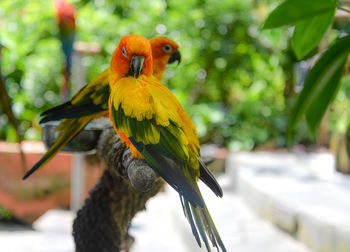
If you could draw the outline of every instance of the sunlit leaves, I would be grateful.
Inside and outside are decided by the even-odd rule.
[[[303,89],[297,99],[296,103],[290,116],[287,128],[287,136],[289,143],[292,139],[293,135],[293,131],[298,120],[305,114],[309,132],[313,135],[319,125],[322,118],[330,103],[337,93],[350,49],[350,38],[347,36],[337,42],[324,53],[315,65],[310,71],[304,83]],[[267,17],[263,25],[264,29],[274,28],[286,25],[295,26],[292,41],[294,52],[299,60],[305,58],[312,50],[316,48],[333,22],[337,1],[333,0],[286,0],[274,9]]]
[[[86,79],[91,80],[102,70],[109,65],[111,55],[122,36],[131,33],[141,34],[149,38],[162,34],[176,40],[180,45],[183,60],[179,66],[169,65],[163,83],[172,90],[194,120],[203,141],[228,146],[231,141],[241,142],[240,149],[250,149],[284,133],[285,119],[280,119],[284,114],[284,99],[283,94],[284,74],[281,66],[284,57],[274,53],[283,49],[286,44],[286,37],[283,31],[260,33],[258,28],[260,21],[256,19],[253,1],[231,0],[208,0],[204,1],[188,0],[134,0],[130,1],[100,0],[96,1],[82,0],[70,1],[77,7],[77,40],[87,42],[98,42],[103,49],[100,55],[84,56],[82,63],[86,71]],[[57,95],[62,79],[62,58],[60,45],[55,36],[57,32],[52,7],[52,1],[32,0],[0,0],[1,31],[0,36],[11,47],[9,52],[4,53],[5,61],[3,71],[6,75],[9,91],[19,112],[20,126],[25,132],[25,137],[34,137],[34,129],[38,129],[39,113],[60,102]],[[9,138],[11,131],[2,126],[0,130],[0,139]],[[36,138],[40,137],[37,131]]]
[[[266,19],[263,25],[263,29],[267,29],[274,28],[286,25],[293,25],[302,20],[310,18],[330,11],[335,9],[336,5],[336,1],[332,0],[287,0],[274,9],[269,15]]]
[[[350,49],[350,34],[338,41],[325,52],[311,70],[306,78],[303,89],[299,95],[291,115],[290,116],[287,129],[288,139],[292,139],[293,130],[297,122],[305,112],[306,115],[306,119],[310,133],[313,134],[318,126],[329,104],[336,94],[340,84],[340,79],[344,70],[344,66],[346,62]]]
[[[318,45],[331,24],[332,24],[334,17],[336,5],[336,1],[332,0],[288,0],[283,2],[270,13],[263,24],[263,29],[275,28],[286,25],[295,25],[295,27],[292,40],[294,52],[299,60],[303,58]]]

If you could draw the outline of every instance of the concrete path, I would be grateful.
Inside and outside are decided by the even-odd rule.
[[[9,252],[74,252],[74,243],[73,238],[71,235],[72,225],[75,214],[69,211],[63,210],[49,210],[34,223],[33,226],[34,230],[16,226],[10,226],[0,225],[0,251]]]
[[[232,181],[228,175],[218,179],[224,189],[224,198],[220,199],[202,185],[201,187],[210,212],[226,246],[228,251],[245,252],[305,252],[310,251],[290,236],[267,222],[260,219],[233,190]],[[148,251],[157,252],[193,252],[206,251],[204,248],[200,249],[195,242],[187,222],[184,218],[177,192],[168,187],[165,193],[161,193],[147,203],[147,211],[139,213],[134,220],[130,232],[136,239],[131,252],[144,252]],[[74,216],[72,212],[60,210],[51,210],[36,221],[34,225],[35,231],[29,230],[19,230],[0,227],[0,251],[13,252],[74,252],[74,244],[71,235],[71,226]]]
[[[201,189],[212,217],[218,229],[228,251],[245,252],[304,252],[311,251],[303,245],[287,234],[279,230],[272,225],[262,220],[256,215],[252,211],[233,190],[232,181],[228,176],[219,178],[219,183],[223,186],[224,192],[224,196],[222,199],[218,198],[202,184]],[[134,223],[131,229],[131,234],[136,237],[136,242],[132,251],[136,252],[147,251],[159,251],[176,252],[180,251],[189,252],[206,251],[204,248],[200,249],[196,243],[193,237],[188,224],[184,217],[177,193],[173,190],[168,188],[167,192],[160,194],[154,199],[150,201],[147,207],[147,211],[141,213],[135,218]]]

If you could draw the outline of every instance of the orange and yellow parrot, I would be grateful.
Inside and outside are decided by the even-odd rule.
[[[198,178],[204,181],[216,195],[222,197],[222,189],[200,158],[200,146],[197,136],[195,127],[188,115],[176,98],[153,74],[153,66],[151,50],[151,46],[148,40],[142,36],[136,35],[130,35],[122,38],[112,57],[110,69],[109,83],[111,91],[109,101],[109,115],[116,131],[131,149],[133,157],[141,157],[170,185],[179,193],[185,215],[191,226],[192,232],[196,239],[199,246],[201,246],[201,237],[208,251],[210,251],[208,239],[217,250],[226,251],[225,247],[206,206],[197,184]]]
[[[40,123],[44,123],[50,121],[63,119],[55,130],[60,132],[55,142],[39,161],[27,172],[23,178],[24,179],[43,166],[49,161],[85,127],[90,121],[104,116],[108,116],[108,99],[110,94],[109,79],[110,70],[108,67],[90,83],[79,90],[77,94],[69,101],[63,104],[48,110],[42,113],[43,118]],[[180,62],[181,57],[178,44],[166,37],[157,37],[150,40],[153,52],[154,66],[154,74],[160,81],[168,63]]]

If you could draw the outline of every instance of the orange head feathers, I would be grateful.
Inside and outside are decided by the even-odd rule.
[[[150,40],[150,42],[152,47],[153,63],[153,74],[157,79],[161,80],[165,69],[168,63],[173,63],[176,61],[180,62],[181,58],[180,52],[178,51],[179,45],[172,40],[168,38],[164,37],[157,37]]]
[[[137,78],[142,74],[148,76],[152,75],[153,73],[152,59],[150,42],[144,37],[139,35],[129,35],[122,38],[117,48],[113,54],[111,62],[110,72],[114,79],[118,79],[125,76],[133,76]]]
[[[137,55],[143,57],[144,63],[142,70],[142,74],[149,76],[152,74],[160,81],[167,65],[176,62],[180,62],[181,58],[180,52],[178,51],[179,45],[171,39],[164,37],[157,37],[147,41],[147,39],[142,36],[136,35],[130,35],[123,38],[120,42],[112,57],[111,66],[111,77],[112,75],[114,80],[124,76],[134,75],[131,63],[133,56]],[[135,57],[137,61],[133,63],[134,66],[141,57]],[[150,58],[150,46],[152,53]],[[136,73],[137,76],[141,73]]]
[[[164,57],[164,55],[168,55],[167,61],[168,60],[169,60],[171,56],[174,52],[178,50],[179,46],[177,43],[170,39],[166,37],[157,37],[149,40],[151,44],[152,48],[152,52],[153,58],[154,60],[160,58]]]

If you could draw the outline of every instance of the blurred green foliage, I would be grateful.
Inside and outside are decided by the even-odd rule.
[[[0,221],[7,220],[9,220],[13,218],[13,214],[7,209],[3,207],[0,204]]]
[[[299,66],[307,64],[307,73],[299,81],[302,88],[292,108],[287,126],[287,141],[290,145],[294,139],[294,129],[299,121],[304,118],[311,136],[315,139],[319,132],[320,144],[326,144],[326,124],[319,128],[321,121],[326,122],[327,118],[330,117],[331,129],[345,133],[345,127],[349,112],[347,108],[349,104],[345,97],[349,97],[348,77],[342,77],[350,74],[348,68],[350,48],[349,21],[338,17],[345,13],[350,13],[347,2],[339,0],[292,0],[294,1],[285,0],[269,13],[263,24],[263,29],[280,28],[278,27],[289,26],[289,30],[293,31],[292,41],[294,53],[301,62],[295,65]],[[350,135],[350,128],[349,126],[347,135]],[[329,116],[325,116],[329,110]]]
[[[167,69],[163,83],[169,86],[189,113],[197,127],[202,142],[211,142],[229,147],[233,150],[244,149],[248,150],[272,140],[279,146],[284,146],[287,111],[284,93],[286,79],[291,78],[293,57],[279,52],[289,49],[287,42],[290,31],[274,30],[261,32],[259,27],[269,10],[270,1],[260,1],[258,6],[254,1],[226,0],[219,1],[213,0],[158,0],[152,1],[76,0],[71,2],[77,7],[77,41],[101,43],[102,51],[99,56],[85,56],[83,60],[88,80],[92,80],[98,73],[109,65],[110,57],[122,36],[132,33],[144,35],[149,38],[161,35],[167,36],[179,42],[183,60],[179,66],[171,66]],[[13,100],[13,109],[19,120],[26,139],[40,139],[40,127],[38,123],[41,112],[60,103],[59,88],[62,81],[63,56],[57,34],[57,30],[51,1],[33,0],[1,0],[0,5],[0,39],[9,49],[3,53],[2,69],[9,93]],[[15,141],[15,134],[8,124],[5,115],[0,115],[0,139]]]

